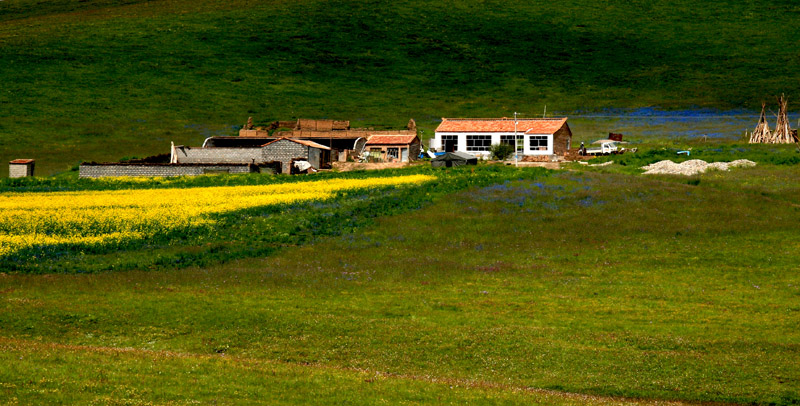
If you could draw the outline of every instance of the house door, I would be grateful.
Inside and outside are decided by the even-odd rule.
[[[401,151],[401,162],[408,162],[409,158],[409,149],[407,148],[402,148]]]
[[[441,135],[441,144],[444,152],[454,152],[458,150],[458,135]]]

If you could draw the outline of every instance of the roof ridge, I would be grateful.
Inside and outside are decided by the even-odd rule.
[[[442,120],[459,121],[511,121],[516,120],[513,118],[506,117],[498,118],[447,118],[443,117]],[[555,120],[562,120],[568,117],[552,117],[550,118],[517,118],[516,121],[523,121],[521,120],[530,121]]]

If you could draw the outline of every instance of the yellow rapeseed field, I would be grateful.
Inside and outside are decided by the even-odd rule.
[[[0,195],[0,257],[34,246],[68,245],[91,246],[114,245],[126,241],[145,238],[187,227],[213,224],[209,215],[256,207],[326,199],[341,191],[356,189],[420,183],[432,180],[433,176],[421,175],[361,179],[339,179],[270,185],[125,190],[34,193],[8,193]]]

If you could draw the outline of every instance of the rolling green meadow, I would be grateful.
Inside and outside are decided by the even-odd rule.
[[[205,252],[201,265],[149,262],[167,255],[155,248],[119,250],[118,258],[136,257],[148,267],[85,273],[91,266],[34,274],[22,271],[2,274],[0,393],[11,403],[185,404],[192,403],[313,403],[658,404],[662,402],[715,402],[723,404],[795,404],[800,401],[799,332],[800,311],[798,174],[798,165],[761,164],[755,167],[700,175],[694,183],[678,177],[648,177],[606,170],[550,171],[487,165],[440,172],[436,184],[461,184],[440,194],[423,192],[439,188],[429,185],[393,191],[432,196],[417,206],[383,209],[394,214],[379,216],[290,245],[278,240],[273,251],[230,251],[236,258]],[[342,220],[333,208],[355,196],[341,196],[327,205],[331,224]],[[266,213],[241,213],[257,225]],[[314,209],[301,209],[300,217],[313,215]],[[99,260],[82,257],[85,263],[96,266]]]
[[[102,242],[36,243],[5,251],[20,229],[13,214],[0,213],[0,404],[182,405],[226,404],[800,405],[800,149],[794,145],[747,145],[744,133],[755,126],[761,101],[788,94],[792,125],[800,118],[791,105],[800,94],[800,4],[790,1],[477,1],[419,1],[0,0],[0,206],[23,195],[35,203],[61,195],[73,199],[128,193],[186,193],[209,188],[309,188],[325,182],[357,183],[418,176],[425,181],[338,190],[320,198],[231,209],[149,234]],[[473,167],[433,168],[426,162],[399,169],[321,173],[307,176],[227,175],[169,178],[78,179],[75,166],[82,161],[113,161],[168,152],[169,143],[199,145],[212,135],[234,135],[250,115],[257,124],[300,117],[350,119],[354,126],[400,128],[413,116],[426,143],[442,117],[540,116],[547,105],[547,115],[568,115],[575,146],[620,131],[638,152],[592,159],[609,166],[565,164],[559,171],[483,162]],[[640,167],[665,159],[720,161],[750,159],[758,165],[691,176],[642,175]],[[37,178],[7,179],[7,160],[35,157]],[[67,219],[31,220],[45,238],[71,231],[41,227],[70,224]]]
[[[494,1],[337,1],[85,0],[4,0],[0,8],[0,161],[35,157],[39,173],[45,175],[69,169],[82,161],[115,161],[121,158],[169,152],[169,143],[199,145],[210,135],[232,135],[251,115],[257,123],[296,117],[350,119],[354,125],[399,128],[415,117],[424,139],[430,138],[440,117],[511,116],[515,110],[533,118],[543,113],[567,115],[578,139],[596,139],[609,131],[626,132],[628,136],[666,137],[698,127],[696,123],[650,128],[627,124],[627,110],[654,107],[667,110],[705,108],[723,112],[740,109],[751,116],[739,123],[711,116],[710,125],[727,135],[739,135],[755,126],[760,102],[786,92],[793,112],[794,97],[800,97],[800,54],[797,47],[799,5],[792,1],[616,1],[571,0],[566,2]],[[610,108],[620,118],[595,118]],[[7,167],[0,164],[0,176],[7,174]]]

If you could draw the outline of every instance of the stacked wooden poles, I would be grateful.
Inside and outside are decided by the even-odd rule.
[[[779,112],[778,114],[776,128],[772,135],[771,143],[794,143],[787,113],[787,100],[783,95],[778,99],[779,105]]]
[[[772,135],[769,128],[766,117],[766,102],[762,102],[762,109],[759,121],[755,129],[752,133],[750,137],[749,143],[768,143]]]

